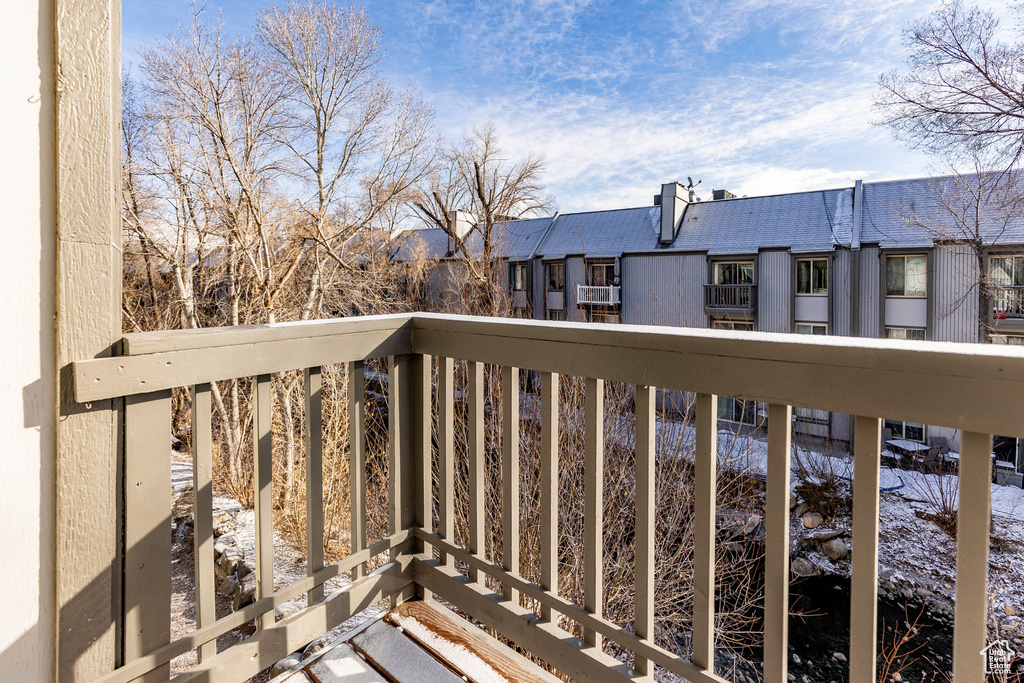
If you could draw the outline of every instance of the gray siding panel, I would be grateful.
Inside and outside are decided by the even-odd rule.
[[[786,333],[793,331],[792,316],[793,287],[792,282],[792,259],[789,251],[764,251],[759,254],[758,261],[757,284],[758,309],[756,330],[769,332]]]
[[[877,338],[881,336],[880,323],[880,307],[881,281],[880,252],[879,247],[862,247],[861,254],[861,273],[859,291],[860,302],[859,325],[859,337]]]
[[[677,327],[707,328],[707,319],[703,309],[703,285],[706,279],[707,268],[705,254],[668,253],[663,255],[628,255],[621,258],[622,306],[623,323],[631,324],[662,325]]]
[[[829,333],[833,335],[847,336],[851,334],[850,301],[851,255],[847,249],[839,249],[834,253],[832,271],[829,275],[829,288],[832,299],[832,306]]]
[[[977,291],[978,277],[977,260],[973,249],[966,245],[937,245],[933,251],[935,272],[934,281],[933,339],[937,341],[980,342],[978,326],[980,304]]]
[[[576,285],[581,284],[586,284],[586,269],[584,259],[580,257],[566,258],[565,286],[566,302],[566,317],[567,321],[582,322],[586,321],[585,312],[578,306],[576,296]]]
[[[538,320],[545,320],[547,315],[546,308],[546,293],[545,270],[541,259],[537,258],[532,261],[531,275],[533,286],[532,306],[533,310],[533,317]]]

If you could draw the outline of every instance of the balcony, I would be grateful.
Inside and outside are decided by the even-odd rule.
[[[716,634],[716,394],[768,403],[763,620],[764,680],[774,683],[787,681],[791,426],[792,405],[855,415],[849,682],[874,683],[876,655],[880,416],[962,429],[960,495],[972,504],[959,508],[953,667],[956,681],[984,681],[992,433],[1023,437],[1018,404],[1024,392],[1024,350],[951,343],[913,346],[882,340],[807,337],[629,326],[599,330],[579,324],[414,314],[292,324],[127,335],[121,356],[73,363],[74,399],[83,404],[124,397],[123,602],[110,606],[123,620],[123,665],[99,680],[105,683],[167,679],[171,659],[197,648],[201,661],[183,680],[244,680],[384,598],[396,606],[417,598],[444,600],[559,672],[577,680],[628,681],[650,675],[656,666],[696,683],[724,683],[713,671]],[[322,501],[322,367],[349,363],[349,377],[361,377],[364,362],[385,358],[388,369],[386,510],[389,528],[383,538],[367,545],[353,527],[350,556],[333,563],[323,558],[324,520],[315,503],[306,517],[308,577],[274,590],[273,537],[271,373],[303,371],[307,438],[307,500]],[[666,574],[655,554],[655,387],[695,392],[693,593],[691,655],[683,657],[654,642],[654,576]],[[214,617],[210,383],[250,376],[253,386],[256,601],[229,616]],[[626,405],[636,415],[628,480],[635,503],[631,593],[636,595],[634,619],[623,625],[604,615],[604,534],[622,519],[603,521],[604,381],[628,384],[636,400]],[[192,390],[197,631],[172,640],[170,633],[170,489],[172,388]],[[585,424],[580,499],[559,499],[559,375],[585,386],[582,419]],[[491,414],[501,411],[500,518],[505,524],[490,556],[486,551],[483,431],[488,400]],[[539,475],[520,471],[520,367],[540,372]],[[571,578],[582,598],[560,594],[559,510],[577,505],[583,515],[581,570]],[[539,567],[522,568],[519,554],[520,514],[527,505],[537,513]],[[359,471],[364,453],[359,421],[366,393],[353,383],[349,391],[351,471]],[[256,635],[218,653],[216,638],[254,619]],[[455,454],[456,397],[466,403],[466,452]],[[307,608],[276,621],[274,608],[300,595],[308,596]],[[324,582],[350,571],[353,583],[325,597]],[[351,496],[351,520],[366,520],[366,496]],[[491,382],[501,381],[501,397],[485,392],[485,367]],[[455,361],[466,361],[464,385],[456,383]],[[456,495],[455,476],[469,491]],[[625,653],[631,665],[611,655]]]
[[[992,306],[992,318],[996,321],[1005,320],[1024,319],[1024,286],[1001,286],[992,288],[991,296]]]
[[[585,305],[617,306],[620,305],[620,286],[597,286],[577,285],[576,291],[578,304]]]
[[[752,321],[756,312],[756,285],[750,284],[705,284],[705,307],[708,314],[717,317],[746,320]]]

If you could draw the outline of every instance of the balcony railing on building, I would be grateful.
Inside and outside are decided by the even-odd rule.
[[[620,304],[620,286],[601,286],[577,285],[577,303],[585,305],[595,305],[616,306]]]
[[[756,311],[756,285],[750,284],[705,284],[705,308],[711,314],[732,314],[749,320]]]
[[[993,289],[992,296],[992,314],[994,320],[1017,319],[1024,319],[1024,286],[1001,286]]]
[[[578,324],[414,314],[296,324],[128,335],[121,356],[74,363],[74,396],[81,404],[124,397],[123,592],[116,606],[123,624],[122,665],[101,682],[167,679],[171,659],[197,648],[200,662],[183,680],[244,680],[382,599],[399,603],[417,596],[441,598],[560,672],[576,680],[628,681],[651,676],[656,665],[695,683],[724,683],[715,673],[717,394],[767,404],[766,543],[763,586],[764,680],[787,682],[789,604],[791,427],[792,405],[855,415],[849,682],[874,683],[877,645],[878,530],[881,416],[962,429],[959,495],[958,527],[953,668],[956,682],[985,681],[992,434],[1024,436],[1018,405],[1024,392],[1024,349],[958,344],[906,345],[891,341],[762,334],[755,339],[730,332],[623,326],[613,330]],[[388,536],[372,544],[353,531],[349,557],[330,564],[324,558],[321,367],[348,363],[350,471],[363,471],[364,362],[387,358]],[[655,642],[654,577],[670,569],[655,566],[655,387],[695,393],[692,647],[684,658]],[[254,487],[257,581],[255,602],[228,616],[215,617],[213,576],[211,383],[253,377]],[[635,491],[635,619],[624,627],[602,616],[604,430],[603,384],[606,380],[634,385],[635,397]],[[275,590],[273,571],[272,373],[304,371],[308,509],[306,531],[308,577]],[[197,630],[172,639],[170,625],[172,388],[191,389]],[[485,555],[484,480],[484,364],[501,366],[501,452],[502,536],[499,565]],[[585,419],[582,500],[559,500],[558,374],[585,378]],[[582,605],[559,594],[559,506],[581,506],[583,537]],[[540,372],[540,478],[519,472],[520,368]],[[465,546],[455,531],[456,402],[465,403],[469,472]],[[541,529],[539,573],[525,579],[518,560],[520,502],[536,501]],[[255,619],[256,635],[218,654],[217,637]],[[274,608],[305,593],[308,607],[277,622]],[[324,582],[351,570],[352,584],[326,596]],[[365,496],[351,496],[351,520],[366,520]],[[468,362],[465,387],[454,386],[454,359]],[[631,667],[609,653],[631,652]],[[582,632],[580,640],[563,629],[569,622]],[[373,559],[382,563],[374,572],[364,568]]]

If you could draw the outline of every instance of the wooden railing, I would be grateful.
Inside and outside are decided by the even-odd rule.
[[[722,310],[752,314],[756,309],[756,285],[750,284],[705,284],[705,305],[707,310],[712,311]]]
[[[1024,348],[736,333],[720,331],[522,321],[419,314],[260,327],[128,335],[121,357],[78,362],[72,368],[78,402],[125,396],[124,665],[103,681],[166,680],[170,659],[197,647],[202,662],[182,680],[243,680],[384,597],[396,602],[432,592],[576,680],[624,681],[651,675],[655,664],[696,683],[723,682],[713,671],[715,615],[716,394],[768,403],[764,633],[764,677],[774,683],[787,681],[791,405],[856,415],[849,682],[874,683],[876,655],[880,416],[961,429],[960,497],[958,525],[953,669],[956,681],[984,681],[992,433],[1024,437],[1018,409],[1024,393]],[[320,366],[349,362],[353,414],[361,415],[360,364],[382,356],[389,359],[388,402],[390,535],[363,549],[355,526],[352,556],[325,566],[321,554],[309,554],[309,577],[274,592],[271,536],[269,374],[305,368],[310,471],[319,471]],[[683,659],[654,643],[654,387],[696,392],[694,592],[692,658]],[[213,618],[210,449],[208,384],[245,375],[254,377],[255,490],[258,586],[255,603],[225,618]],[[636,617],[631,629],[602,618],[602,562],[603,382],[607,380],[636,385]],[[194,387],[194,439],[197,631],[172,642],[169,633],[171,388]],[[560,374],[585,378],[584,596],[581,606],[557,594],[558,383]],[[541,372],[540,583],[522,579],[518,560],[519,474],[519,367]],[[483,426],[484,422],[483,363],[502,366],[502,563],[494,564],[484,556]],[[455,396],[468,402],[469,528],[466,546],[456,543],[453,475]],[[257,618],[257,635],[217,655],[212,645],[218,635]],[[310,607],[275,623],[274,607],[306,592]],[[311,504],[306,546],[321,549],[323,526]],[[432,398],[436,401],[438,473],[436,509],[432,468]],[[635,670],[602,651],[605,640],[633,653]],[[453,359],[468,361],[468,390],[456,394]],[[323,582],[351,570],[353,584],[324,597]],[[352,472],[360,472],[359,426],[350,431]],[[551,620],[554,613],[579,625],[584,637],[579,641]],[[354,488],[352,518],[365,519],[365,504]],[[366,575],[359,566],[383,554],[387,563]],[[307,497],[319,501],[319,477],[307,478]],[[537,614],[521,606],[520,593],[540,605]],[[484,576],[501,582],[498,594],[484,583]]]
[[[577,285],[577,303],[587,305],[608,305],[615,306],[620,304],[620,286],[601,286]]]

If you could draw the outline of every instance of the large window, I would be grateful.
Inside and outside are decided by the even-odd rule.
[[[892,438],[900,438],[923,443],[925,442],[925,427],[921,424],[890,420],[884,420],[884,427],[891,431]]]
[[[756,410],[757,406],[756,402],[728,397],[718,397],[718,415],[719,419],[737,423],[752,425],[756,425],[757,412]]]
[[[560,292],[564,291],[564,263],[546,263],[547,291]]]
[[[927,257],[923,255],[900,255],[898,256],[888,256],[886,260],[886,296],[909,297],[925,297],[927,293],[926,289],[927,273]]]
[[[615,284],[614,266],[614,262],[595,262],[590,264],[590,286],[611,286]]]
[[[718,262],[714,263],[713,272],[714,284],[754,284],[754,265],[752,261],[745,262]]]
[[[1005,256],[992,256],[989,261],[991,281],[993,286],[1024,286],[1024,256],[1018,255],[1009,255]]]
[[[754,326],[753,322],[739,322],[723,320],[714,320],[712,323],[712,329],[719,329],[745,331],[754,331]]]
[[[817,258],[815,259],[797,259],[797,294],[810,295],[823,295],[828,293],[828,258]]]
[[[924,341],[926,338],[925,329],[919,328],[889,327],[885,327],[886,339],[913,340]]]
[[[796,334],[819,335],[827,335],[827,325],[818,323],[796,323]]]
[[[562,309],[549,309],[547,312],[547,319],[553,321],[565,321],[566,319],[565,311]]]
[[[525,291],[527,279],[525,263],[512,263],[510,266],[510,278],[511,286],[513,291]]]

